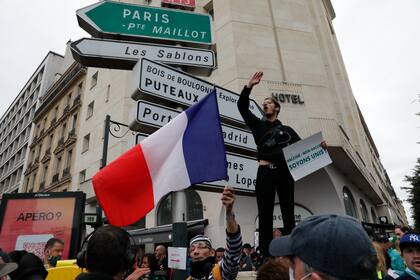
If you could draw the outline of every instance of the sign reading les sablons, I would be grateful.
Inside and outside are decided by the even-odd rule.
[[[42,258],[45,244],[50,238],[54,237],[64,241],[64,246],[63,259],[67,259],[70,257],[75,257],[78,248],[80,233],[81,220],[85,196],[82,192],[70,192],[68,193],[51,193],[5,194],[3,196],[0,211],[0,241],[1,247],[4,251],[9,252],[15,250],[25,250],[34,254]]]

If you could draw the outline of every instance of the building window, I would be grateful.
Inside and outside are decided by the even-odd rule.
[[[159,205],[159,207],[157,213],[157,225],[159,226],[161,225],[172,224],[172,194],[168,194],[162,201]]]
[[[203,219],[203,207],[201,198],[197,192],[193,190],[185,190],[186,197],[187,203],[187,219],[188,221],[197,220]]]
[[[377,223],[379,222],[375,211],[372,206],[371,209],[371,213],[372,221],[373,223]]]
[[[79,184],[80,184],[86,181],[86,170],[83,170],[79,172]]]
[[[50,149],[52,145],[53,140],[53,136],[55,135],[51,134],[49,138],[48,143],[47,149]]]
[[[87,111],[87,115],[86,119],[88,119],[93,115],[94,107],[94,101],[92,101],[88,106]]]
[[[74,114],[73,117],[72,126],[72,130],[76,128],[77,116],[77,114]]]
[[[77,87],[77,96],[81,96],[80,95],[82,92],[83,86],[83,82],[80,82]]]
[[[98,79],[98,70],[96,73],[92,75],[91,82],[91,84],[90,89],[94,88],[96,86]]]
[[[344,187],[343,190],[343,196],[346,214],[353,217],[358,218],[357,211],[356,212],[355,202],[353,196],[350,191],[347,187]]]
[[[55,121],[58,115],[58,112],[59,108],[60,107],[56,106],[54,112],[54,118],[53,116],[54,121]]]
[[[72,150],[69,150],[67,154],[66,164],[66,168],[70,168],[71,164],[72,156]]]
[[[199,195],[196,191],[192,190],[185,190],[186,201],[187,207],[186,219],[187,221],[203,219],[203,210],[202,201]],[[172,195],[170,194],[163,199],[159,205],[157,212],[157,225],[164,225],[172,223]]]
[[[67,97],[67,106],[69,106],[70,108],[71,102],[72,94],[71,91]]]
[[[363,200],[361,198],[360,201],[360,208],[362,216],[362,221],[367,222],[369,222],[369,217],[368,213],[367,208]]]
[[[55,174],[59,174],[61,165],[61,159],[63,158],[59,157],[57,159],[55,171]]]
[[[65,138],[66,130],[66,123],[64,123],[62,127],[61,136],[61,138],[65,139],[63,138]]]
[[[86,152],[89,148],[90,134],[88,134],[84,136],[83,140],[82,153]]]

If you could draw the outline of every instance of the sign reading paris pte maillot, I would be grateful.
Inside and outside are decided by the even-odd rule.
[[[170,9],[147,6],[143,6],[111,1],[103,1],[78,10],[76,11],[79,26],[95,37],[115,39],[139,37],[153,39],[177,41],[208,45],[212,45],[211,20],[209,15]]]

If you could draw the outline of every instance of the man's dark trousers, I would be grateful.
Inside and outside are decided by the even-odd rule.
[[[294,180],[286,166],[276,166],[274,169],[267,165],[266,165],[264,166],[259,166],[257,175],[256,188],[256,193],[258,209],[259,223],[259,243],[260,253],[264,256],[269,256],[268,248],[273,236],[273,215],[275,196],[276,190],[278,195],[282,214],[283,226],[284,224],[283,234],[286,235],[290,234],[295,225],[294,206]]]

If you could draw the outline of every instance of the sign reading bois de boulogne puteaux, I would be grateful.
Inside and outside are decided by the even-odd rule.
[[[147,39],[178,41],[186,42],[203,45],[212,45],[211,20],[209,15],[183,11],[178,10],[136,5],[111,1],[103,1],[78,10],[76,13],[79,24],[79,26],[95,37],[117,39],[139,37]]]
[[[140,131],[142,131],[141,126],[146,125],[158,128],[162,127],[168,123],[180,113],[179,111],[159,105],[144,101],[137,101],[137,114],[136,121],[140,125],[136,127]],[[231,146],[240,148],[256,152],[256,145],[253,138],[252,134],[248,131],[231,126],[226,124],[222,124],[222,133],[224,140],[225,144]]]
[[[74,58],[83,65],[89,67],[101,67],[117,69],[131,70],[138,61],[142,58],[147,58],[152,60],[175,65],[180,65],[194,67],[200,67],[212,69],[215,67],[215,56],[214,52],[210,50],[164,45],[111,40],[90,38],[83,38],[72,43],[70,47]]]
[[[237,102],[240,95],[210,83],[168,66],[143,58],[136,65],[133,70],[133,91],[132,98],[139,101],[142,93],[145,93],[178,103],[189,106],[197,102],[203,97],[211,92],[215,87],[217,95],[219,110],[221,116],[239,123],[244,123],[237,107]],[[263,113],[254,100],[250,100],[250,111],[259,118],[263,117]]]

